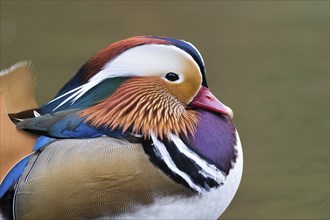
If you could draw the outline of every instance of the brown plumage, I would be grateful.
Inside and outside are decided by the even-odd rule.
[[[20,62],[7,69],[0,72],[0,119],[1,123],[0,130],[0,180],[3,179],[6,174],[10,169],[16,163],[31,152],[37,136],[32,135],[20,130],[17,130],[15,125],[8,116],[9,113],[16,113],[31,108],[36,108],[37,106],[35,99],[34,88],[34,78],[31,71],[31,63],[24,61],[26,62]]]
[[[84,82],[86,82],[93,76],[103,68],[105,64],[106,63],[110,60],[114,59],[117,56],[127,50],[134,47],[145,44],[168,44],[168,42],[164,40],[160,39],[155,39],[143,37],[132,37],[127,39],[116,42],[109,45],[105,48],[100,51],[87,61],[85,65],[81,66],[85,70],[84,73],[85,73],[83,77]]]
[[[125,132],[130,128],[133,133],[143,134],[145,138],[149,138],[152,131],[161,139],[168,137],[172,133],[178,135],[183,133],[186,137],[189,134],[194,134],[199,115],[196,111],[186,108],[187,106],[176,98],[169,90],[165,82],[158,77],[134,77],[126,81],[117,89],[115,93],[98,104],[82,111],[81,116],[88,116],[86,120],[95,126],[105,126],[112,129],[121,128]]]
[[[31,220],[40,219],[112,219],[121,214],[133,212],[141,206],[147,207],[155,202],[159,198],[173,197],[177,199],[191,198],[194,193],[182,185],[174,182],[165,174],[150,163],[148,156],[144,152],[140,143],[131,143],[127,141],[108,137],[86,139],[70,139],[53,142],[43,150],[40,158],[37,153],[32,157],[19,182],[15,199],[20,205],[15,213],[17,219]]]

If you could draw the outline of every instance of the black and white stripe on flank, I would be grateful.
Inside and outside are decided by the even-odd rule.
[[[156,156],[160,158],[159,159],[163,160],[169,169],[174,173],[178,175],[185,180],[186,183],[194,190],[200,193],[202,192],[202,189],[192,181],[188,174],[187,174],[179,169],[178,168],[172,159],[164,144],[157,139],[154,133],[151,134],[151,135],[153,143],[155,148],[154,148]]]
[[[218,183],[221,185],[225,180],[225,177],[221,171],[214,165],[209,163],[187,147],[181,139],[177,136],[172,134],[171,139],[177,147],[179,151],[187,157],[196,162],[197,164],[201,169],[201,174],[205,176],[213,179]]]
[[[173,134],[170,135],[171,140],[163,140],[162,142],[158,140],[154,133],[152,133],[151,138],[153,143],[152,146],[156,160],[160,160],[158,164],[164,163],[167,169],[161,166],[160,167],[165,173],[169,169],[171,173],[169,173],[174,180],[179,180],[178,182],[184,181],[184,185],[186,185],[194,191],[201,193],[209,190],[212,188],[222,186],[225,180],[225,175],[217,168],[212,164],[203,159],[198,155],[186,146],[182,140],[177,136]]]

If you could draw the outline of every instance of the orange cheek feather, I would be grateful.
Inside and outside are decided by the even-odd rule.
[[[187,110],[184,104],[171,94],[171,88],[167,88],[164,81],[158,77],[134,77],[126,81],[109,97],[95,105],[82,111],[80,116],[89,116],[85,119],[94,126],[104,126],[112,129],[120,128],[124,132],[130,129],[132,133],[142,134],[145,138],[149,138],[152,132],[161,139],[165,137],[169,137],[171,133],[178,135],[182,134],[186,136],[189,134],[194,134],[196,129],[196,125],[198,121],[198,112],[191,110]]]

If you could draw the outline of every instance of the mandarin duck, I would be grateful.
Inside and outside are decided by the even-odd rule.
[[[233,113],[231,109],[220,102],[209,90],[206,80],[204,62],[198,50],[188,42],[171,38],[154,36],[137,36],[111,44],[88,60],[52,99],[39,108],[32,104],[30,110],[17,109],[4,116],[4,120],[11,120],[16,126],[18,134],[12,135],[12,145],[20,145],[19,151],[25,147],[26,156],[16,163],[2,180],[0,193],[3,216],[7,213],[13,219],[201,219],[216,219],[227,208],[239,186],[243,167],[242,150],[239,137],[232,121]],[[14,80],[3,79],[28,64],[23,64],[1,72],[3,83],[10,87]],[[34,134],[32,140],[17,142],[22,136],[28,136]],[[5,97],[8,90],[2,88]],[[30,143],[34,144],[33,148],[29,148]]]

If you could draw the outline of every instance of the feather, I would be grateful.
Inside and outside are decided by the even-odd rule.
[[[95,79],[97,80],[91,79],[96,75],[101,72],[104,67],[106,63],[118,56],[120,54],[131,48],[141,45],[148,44],[170,44],[169,42],[163,39],[156,39],[158,38],[151,39],[147,37],[140,36],[130,38],[108,45],[107,47],[100,51],[87,61],[78,71],[73,78],[68,81],[58,93],[53,100],[47,103],[43,107],[43,113],[48,113],[55,110],[60,109],[58,110],[65,109],[65,107],[59,108],[73,100],[75,102],[77,97],[79,98],[95,86],[104,81],[108,79],[106,76]],[[69,98],[67,97],[70,93],[72,96]],[[54,101],[56,100],[55,104],[51,102]],[[73,95],[71,93],[75,92]]]
[[[22,174],[24,169],[30,158],[30,155],[28,155],[16,164],[15,164],[13,168],[11,168],[9,172],[6,174],[4,178],[1,182],[0,187],[0,198],[2,198],[7,191],[16,183]]]
[[[32,73],[32,66],[30,62],[26,61],[21,61],[10,67],[4,70],[0,71],[0,75],[1,81],[0,88],[1,92],[4,97],[5,105],[7,113],[15,113],[29,108],[33,108],[37,107],[35,99],[34,89],[35,85],[35,81],[34,77]]]
[[[56,97],[52,100],[42,106],[39,113],[44,114],[65,110],[72,109],[83,109],[91,106],[111,95],[121,84],[128,79],[125,77],[116,77],[118,78],[107,79],[95,86],[85,93],[78,99],[70,103],[68,96],[72,98],[76,98],[80,94],[78,89],[78,94],[74,93],[73,95],[69,92],[65,95],[59,97],[61,98]],[[74,87],[72,90],[73,91],[77,90]]]
[[[15,217],[20,219],[112,219],[118,215],[132,211],[157,202],[158,198],[172,196],[176,198],[185,198],[194,195],[190,190],[179,184],[174,183],[170,178],[150,163],[140,143],[131,143],[125,140],[120,140],[108,137],[100,137],[88,139],[64,139],[53,142],[41,151],[40,155],[33,155],[17,185],[14,204],[16,204]]]
[[[85,138],[98,137],[103,135],[107,135],[117,137],[122,134],[119,130],[110,131],[101,127],[100,128],[96,128],[87,123],[84,122],[85,118],[78,115],[80,110],[74,109],[70,110],[63,111],[42,115],[36,118],[29,118],[17,123],[17,128],[20,129],[39,134],[45,135],[56,138]]]
[[[31,108],[36,108],[37,106],[34,95],[34,78],[31,72],[31,64],[25,61],[24,62],[20,62],[7,69],[0,71],[0,78],[1,82],[0,89],[0,113],[1,118],[0,139],[0,178],[1,180],[10,168],[27,155],[32,152],[32,148],[36,139],[36,136],[17,130],[8,115],[8,113],[14,113]]]
[[[35,152],[30,154],[13,167],[0,186],[0,197],[16,184],[12,201],[14,218],[106,218],[121,217],[155,205],[158,211],[150,210],[147,215],[167,216],[171,212],[164,211],[159,215],[159,205],[171,206],[176,214],[186,217],[197,210],[197,215],[191,214],[195,218],[199,216],[216,218],[223,209],[209,208],[209,201],[202,198],[217,191],[217,197],[210,203],[221,201],[221,207],[226,207],[237,189],[242,169],[241,151],[237,134],[230,118],[201,110],[191,104],[203,86],[207,88],[204,63],[197,49],[188,42],[164,37],[146,36],[130,38],[110,45],[88,60],[54,98],[40,108],[22,112],[10,111],[9,118],[6,111],[1,111],[1,117],[10,126],[10,117],[19,129],[40,135],[33,148]],[[239,177],[229,191],[229,199],[227,199],[224,183],[233,176],[228,173],[235,167]],[[168,71],[182,74],[180,80],[173,83],[167,76]],[[12,86],[4,89],[13,93],[17,99],[24,98],[21,91],[12,91]],[[0,98],[8,102],[10,93],[3,93],[2,86]],[[167,198],[178,200],[182,204],[183,210],[171,201]],[[199,210],[209,210],[200,215]],[[9,71],[4,71],[2,75],[7,76]],[[14,109],[11,102],[8,107]],[[7,107],[2,104],[1,110]],[[165,204],[161,201],[165,197]]]
[[[193,110],[186,110],[184,105],[168,92],[162,84],[163,83],[158,77],[132,77],[121,84],[121,86],[109,97],[95,105],[86,109],[82,110],[80,116],[85,118],[87,122],[96,127],[104,127],[110,129],[119,129],[130,132],[143,134],[145,138],[149,138],[151,133],[154,132],[156,136],[161,138],[168,136],[173,132],[177,135],[182,134],[186,136],[194,133],[196,124],[198,119],[198,113]],[[166,111],[170,112],[168,118],[160,117]],[[140,104],[142,98],[144,105]]]
[[[12,167],[1,182],[0,185],[0,198],[2,198],[5,193],[16,183],[22,174],[27,164],[31,157],[34,153],[32,153],[25,157]],[[37,139],[37,140],[34,146],[33,150],[36,151],[41,149],[42,148],[55,141],[55,139],[43,136],[42,136]]]

